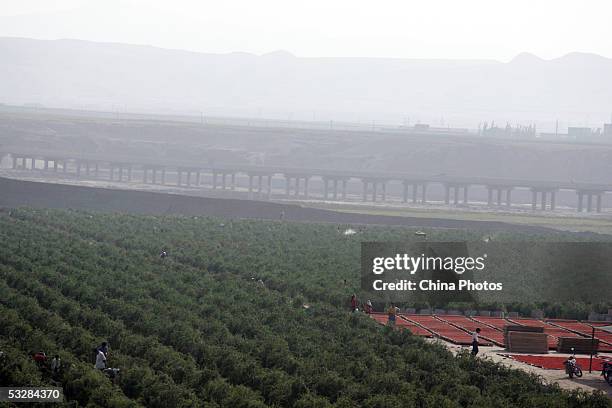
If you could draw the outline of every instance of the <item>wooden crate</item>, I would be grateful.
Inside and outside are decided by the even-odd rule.
[[[580,354],[586,354],[597,353],[599,346],[599,339],[584,338],[572,337],[559,337],[558,340],[557,351],[564,353],[572,353],[572,348],[574,348],[573,352]]]
[[[548,353],[548,336],[544,333],[518,331],[508,331],[506,338],[506,347],[508,351],[520,353],[533,353],[544,354]]]

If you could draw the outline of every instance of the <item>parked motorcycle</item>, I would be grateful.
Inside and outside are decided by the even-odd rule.
[[[575,358],[575,354],[574,354],[568,358],[564,363],[566,369],[566,373],[568,374],[570,379],[574,377],[574,376],[578,377],[582,377],[583,373],[582,374],[582,370],[580,367],[577,363]],[[573,352],[573,347],[572,350]]]
[[[604,362],[603,365],[602,372],[601,374],[609,385],[612,386],[612,362]]]

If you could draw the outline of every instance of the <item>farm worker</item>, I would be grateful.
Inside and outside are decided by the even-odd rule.
[[[104,352],[100,349],[99,349],[96,357],[95,368],[95,369],[104,370],[106,369],[106,356]]]
[[[355,294],[354,293],[351,297],[351,309],[354,313],[357,309],[358,304],[357,299]]]
[[[167,253],[164,249],[160,254],[160,258],[165,258],[167,257]]]
[[[98,351],[102,351],[103,352],[105,356],[107,355],[109,350],[108,343],[106,342],[102,342],[100,346],[97,349]]]
[[[45,353],[43,352],[38,352],[33,355],[33,357],[34,361],[40,365],[44,364],[47,360],[47,357]]]
[[[59,355],[56,354],[52,360],[51,363],[51,370],[53,374],[58,374],[60,370],[61,366],[61,360],[59,356]]]
[[[365,307],[365,311],[368,315],[369,314],[373,312],[373,307],[371,301],[371,300],[368,299]]]
[[[392,326],[396,325],[395,324],[396,319],[396,315],[398,310],[395,306],[394,304],[391,304],[387,311],[388,315],[388,324]]]
[[[472,334],[472,349],[471,353],[474,357],[478,354],[479,350],[478,346],[479,342],[479,334],[481,330],[480,328],[476,328],[476,329]]]

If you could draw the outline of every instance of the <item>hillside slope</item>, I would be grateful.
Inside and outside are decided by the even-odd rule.
[[[475,126],[480,120],[555,120],[584,121],[586,115],[598,122],[608,118],[612,93],[612,82],[608,73],[612,71],[612,60],[594,55],[576,53],[548,61],[522,54],[508,63],[483,60],[419,60],[352,58],[299,58],[287,53],[273,53],[260,56],[245,53],[207,54],[142,46],[69,40],[48,41],[13,38],[0,38],[0,74],[3,79],[2,103],[39,103],[52,106],[104,108],[112,111],[122,108],[204,112],[211,114],[265,115],[285,118],[353,120],[392,119],[397,123],[407,116],[428,121],[448,114],[456,124]]]

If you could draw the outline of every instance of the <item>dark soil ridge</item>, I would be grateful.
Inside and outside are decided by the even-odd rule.
[[[22,207],[68,209],[155,215],[170,215],[209,216],[227,218],[246,219],[278,220],[284,210],[284,220],[302,222],[347,224],[403,226],[410,227],[494,230],[529,232],[551,232],[555,230],[549,228],[514,224],[492,221],[473,221],[444,219],[347,213],[320,209],[308,208],[292,204],[248,200],[202,197],[165,193],[78,186],[17,180],[0,177],[0,207],[11,208]]]

